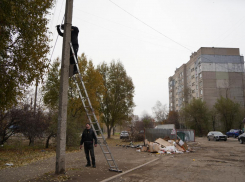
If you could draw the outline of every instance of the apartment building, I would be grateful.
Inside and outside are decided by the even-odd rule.
[[[190,60],[175,70],[175,74],[169,78],[169,109],[175,111],[179,111],[184,104],[189,102],[193,98],[201,98],[210,108],[214,105],[216,101],[220,96],[227,97],[244,106],[244,83],[244,57],[240,55],[239,48],[215,48],[201,47],[198,51],[193,53],[190,57]]]

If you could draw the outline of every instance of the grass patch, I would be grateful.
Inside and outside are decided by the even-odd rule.
[[[12,167],[16,167],[25,165],[38,161],[42,160],[47,159],[56,155],[56,149],[55,147],[51,147],[47,149],[42,146],[26,146],[6,145],[2,146],[4,147],[0,147],[0,169],[6,168],[10,166],[5,165],[7,164],[5,163],[11,163],[14,165],[10,167]],[[79,146],[68,146],[66,151],[67,153],[79,151]]]

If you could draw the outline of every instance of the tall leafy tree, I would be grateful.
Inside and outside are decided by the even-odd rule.
[[[228,130],[232,129],[235,123],[236,119],[238,119],[240,109],[240,105],[237,103],[228,98],[220,97],[216,102],[214,106],[214,107],[219,115],[221,119],[221,123],[222,122],[224,127],[224,131],[228,131]]]
[[[103,78],[103,84],[105,88],[105,94],[100,96],[100,104],[101,102],[100,110],[102,114],[102,122],[104,122],[107,128],[108,138],[110,138],[111,134],[111,130],[114,126],[130,119],[130,115],[133,113],[133,108],[135,105],[133,101],[134,91],[134,87],[132,79],[128,76],[124,67],[122,63],[113,61],[108,66],[105,62],[98,66],[98,70],[99,70]]]
[[[85,114],[81,99],[79,96],[79,93],[73,79],[70,79],[68,97],[68,107],[67,130],[67,140],[68,144],[74,144],[78,139],[77,135],[81,130],[82,124],[84,124],[88,121]],[[60,63],[58,59],[54,61],[49,71],[47,79],[44,86],[43,85],[43,89],[44,97],[43,95],[45,105],[53,112],[53,116],[51,116],[49,121],[51,122],[48,131],[50,135],[48,135],[46,146],[48,146],[48,140],[56,133],[57,123],[57,114],[59,98],[59,87],[60,71],[59,67]],[[100,105],[99,100],[99,96],[103,95],[104,89],[103,80],[101,75],[97,69],[96,70],[91,60],[88,60],[84,53],[78,57],[78,62],[80,71],[88,94],[92,105],[96,114],[99,115],[99,111]],[[84,95],[81,83],[82,82],[78,81],[82,94]]]
[[[167,124],[175,124],[175,128],[178,129],[180,128],[179,116],[178,112],[174,111],[169,111],[168,117],[166,123]]]
[[[15,104],[19,96],[21,96],[26,86],[32,83],[33,80],[37,78],[41,78],[48,65],[47,53],[50,51],[47,23],[48,23],[47,15],[49,10],[53,5],[53,0],[2,0],[0,2],[0,76],[0,112],[4,112]]]
[[[208,130],[209,111],[207,106],[205,102],[204,103],[201,99],[197,99],[193,98],[190,103],[186,104],[183,108],[181,112],[181,114],[183,114],[185,119],[186,125],[195,130],[197,134],[201,135]]]
[[[157,101],[155,105],[152,109],[154,116],[157,122],[162,122],[167,119],[167,106],[165,105],[161,105],[163,104],[159,101]]]

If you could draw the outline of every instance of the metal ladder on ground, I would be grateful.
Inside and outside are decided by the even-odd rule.
[[[119,170],[117,165],[114,159],[107,143],[100,126],[99,124],[93,108],[87,93],[87,91],[84,83],[79,69],[78,62],[74,53],[74,50],[72,45],[70,42],[70,46],[74,57],[75,63],[76,67],[77,65],[78,76],[80,80],[84,93],[83,96],[77,80],[77,77],[73,76],[72,77],[76,85],[78,92],[79,90],[79,95],[81,99],[83,105],[88,119],[96,136],[98,142],[108,164],[110,168],[109,169],[110,171],[121,172],[123,171]],[[97,133],[97,131],[100,135],[99,137]]]

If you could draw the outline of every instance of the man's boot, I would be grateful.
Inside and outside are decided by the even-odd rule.
[[[88,164],[84,167],[90,167],[91,165],[92,164]]]

